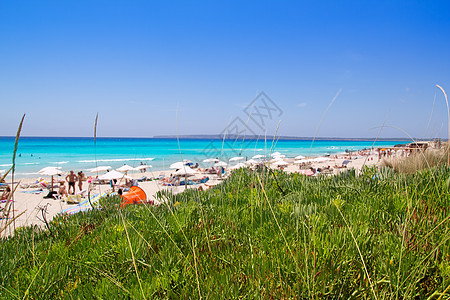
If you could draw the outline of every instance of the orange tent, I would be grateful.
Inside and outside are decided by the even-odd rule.
[[[132,186],[128,192],[123,194],[122,196],[123,200],[120,207],[122,208],[129,204],[139,204],[146,201],[147,197],[146,198],[146,193],[141,188],[136,186]]]

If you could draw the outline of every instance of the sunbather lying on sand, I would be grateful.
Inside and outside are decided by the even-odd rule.
[[[172,176],[169,178],[165,178],[161,179],[163,185],[168,186],[180,185],[180,181],[179,177]]]
[[[1,196],[1,200],[7,200],[9,197],[11,193],[11,189],[8,185],[5,190],[3,192]]]

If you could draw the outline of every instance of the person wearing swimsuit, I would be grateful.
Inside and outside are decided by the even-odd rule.
[[[78,173],[78,182],[79,190],[82,191],[83,180],[84,181],[86,180],[85,177],[84,173],[81,171],[79,172]]]
[[[75,184],[78,178],[74,173],[72,169],[69,174],[65,178],[68,183],[68,193],[73,195],[74,193],[75,195]],[[72,191],[71,193],[71,189],[72,187]]]

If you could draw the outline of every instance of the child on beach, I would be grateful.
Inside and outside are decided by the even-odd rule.
[[[59,193],[59,194],[61,197],[64,196],[68,196],[68,193],[65,186],[65,182],[60,182]]]

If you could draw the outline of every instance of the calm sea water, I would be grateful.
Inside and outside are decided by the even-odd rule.
[[[283,140],[275,141],[272,147],[272,141],[256,140],[243,141],[225,140],[203,140],[181,139],[178,143],[177,139],[131,138],[98,138],[95,144],[93,138],[59,138],[37,137],[22,137],[19,142],[16,161],[16,177],[20,178],[37,176],[37,171],[48,166],[60,166],[64,170],[84,171],[97,166],[109,166],[117,168],[125,164],[135,167],[141,162],[152,165],[154,170],[166,169],[172,163],[186,158],[198,163],[207,158],[216,157],[226,160],[231,157],[241,155],[250,158],[257,154],[267,155],[276,151],[280,152],[288,157],[293,157],[299,155],[307,156],[340,153],[346,150],[356,150],[372,147],[374,141],[315,141],[311,148],[311,141],[306,140]],[[0,170],[11,167],[14,144],[14,137],[0,137]],[[397,141],[381,141],[375,143],[375,147],[392,145],[405,142]]]

